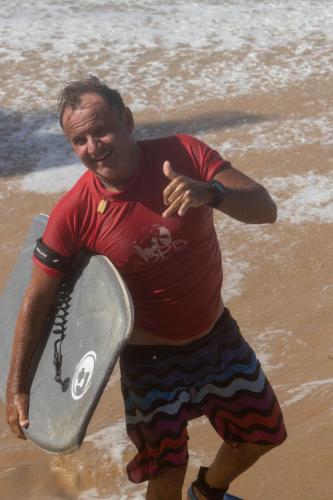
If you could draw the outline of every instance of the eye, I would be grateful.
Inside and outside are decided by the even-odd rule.
[[[95,130],[95,136],[98,137],[102,137],[108,134],[108,133],[104,128],[100,128]]]
[[[74,145],[79,146],[84,145],[86,141],[84,137],[82,137],[78,136],[80,137],[75,137],[72,141]]]

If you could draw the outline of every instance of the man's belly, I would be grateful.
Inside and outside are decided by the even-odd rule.
[[[140,328],[134,328],[131,336],[128,342],[129,344],[140,345],[184,345],[192,342],[195,340],[208,334],[218,319],[222,315],[224,308],[222,297],[217,311],[215,320],[212,323],[205,331],[194,337],[188,338],[184,340],[177,341],[162,337]]]

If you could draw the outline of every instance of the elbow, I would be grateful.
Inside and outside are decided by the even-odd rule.
[[[276,222],[277,218],[277,207],[274,201],[270,197],[267,192],[268,197],[265,195],[265,199],[258,209],[257,213],[251,220],[247,220],[248,223],[265,224],[272,224]]]
[[[274,201],[272,200],[270,209],[267,212],[267,223],[275,223],[277,219],[277,207]]]
[[[267,190],[264,188],[262,189],[263,201],[263,209],[261,213],[262,213],[263,217],[262,223],[268,223],[272,224],[276,222],[277,218],[277,206],[273,199],[271,197]]]

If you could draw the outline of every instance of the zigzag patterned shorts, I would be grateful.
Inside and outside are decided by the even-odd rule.
[[[132,482],[139,483],[157,476],[160,469],[166,466],[182,466],[188,462],[187,442],[188,438],[187,425],[189,420],[205,415],[223,440],[260,444],[280,444],[287,436],[280,407],[273,390],[262,369],[252,349],[243,338],[236,322],[226,308],[223,314],[208,335],[183,346],[145,346],[129,345],[125,347],[120,360],[122,389],[125,404],[127,433],[139,452],[127,466],[128,477]]]

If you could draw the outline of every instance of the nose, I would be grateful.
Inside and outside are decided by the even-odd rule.
[[[100,146],[99,145],[99,141],[95,137],[89,136],[87,139],[87,148],[89,155],[94,156],[95,156]]]

